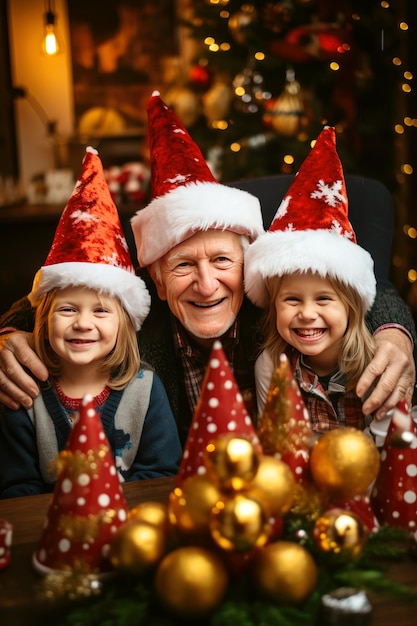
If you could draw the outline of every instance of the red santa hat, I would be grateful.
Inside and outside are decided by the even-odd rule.
[[[202,385],[201,391],[190,428],[177,478],[177,485],[181,486],[185,479],[196,474],[206,473],[204,454],[207,444],[223,434],[233,434],[246,437],[256,446],[257,450],[261,453],[261,447],[233,374],[227,360],[220,341],[216,340],[213,344],[212,350]]]
[[[65,450],[59,454],[57,461],[58,477],[39,545],[33,556],[33,562],[36,570],[43,574],[56,570],[60,571],[103,572],[112,568],[107,557],[112,540],[117,530],[127,519],[128,509],[111,452],[110,445],[104,432],[100,418],[95,409],[93,398],[87,394],[81,403],[79,418],[73,426]]]
[[[368,309],[373,303],[376,292],[376,281],[373,269],[373,260],[369,253],[357,244],[355,234],[348,218],[348,203],[342,166],[336,150],[336,139],[334,127],[325,127],[320,134],[312,150],[305,160],[280,205],[268,232],[258,238],[245,252],[245,290],[251,301],[261,307],[267,306],[266,278],[299,272],[311,271],[325,277],[334,277],[355,288]]]
[[[405,401],[400,401],[394,410],[381,454],[381,461],[380,470],[371,494],[371,503],[376,516],[380,523],[404,528],[409,531],[417,532],[417,430]]]
[[[54,288],[65,288],[69,286],[85,286],[119,298],[134,323],[136,330],[139,330],[150,309],[150,296],[142,279],[136,276],[115,204],[112,199],[105,177],[101,161],[95,149],[88,147],[83,161],[82,171],[71,196],[61,216],[50,251],[42,268],[36,273],[29,298],[33,306],[37,305],[42,295]]]
[[[264,231],[259,200],[247,192],[220,184],[213,176],[200,150],[172,109],[167,106],[160,97],[159,92],[154,91],[147,105],[152,179],[152,200],[148,206],[138,211],[131,221],[140,265],[147,266],[163,256],[174,247],[199,231],[211,229],[226,230],[245,235],[253,240]]]

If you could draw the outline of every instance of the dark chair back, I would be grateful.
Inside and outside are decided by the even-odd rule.
[[[349,205],[349,218],[355,231],[358,243],[370,253],[374,261],[376,278],[379,286],[393,287],[389,277],[393,234],[394,230],[394,207],[392,197],[385,185],[377,180],[355,175],[346,175],[345,179]],[[281,201],[293,180],[294,175],[277,175],[254,179],[231,182],[226,184],[249,192],[259,198],[261,205],[265,230],[269,228]]]

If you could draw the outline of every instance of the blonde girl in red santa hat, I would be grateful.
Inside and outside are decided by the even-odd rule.
[[[5,408],[0,424],[0,497],[4,498],[53,491],[55,478],[50,464],[64,448],[83,397],[87,394],[92,395],[113,453],[120,480],[125,481],[177,474],[182,452],[176,425],[164,387],[154,372],[141,364],[136,335],[148,313],[150,306],[150,296],[143,281],[135,274],[116,208],[111,198],[100,159],[94,149],[88,147],[80,177],[59,222],[51,249],[43,267],[37,272],[29,298],[36,310],[35,317],[34,343],[36,351],[48,368],[50,376],[46,383],[41,383],[41,394],[35,399],[33,408],[14,411]]]
[[[365,324],[365,315],[373,303],[377,291],[371,255],[356,243],[356,237],[348,218],[348,204],[342,166],[336,151],[335,130],[328,126],[322,131],[279,207],[268,232],[258,238],[245,252],[245,290],[252,302],[265,309],[264,320],[265,339],[262,352],[255,363],[256,387],[259,415],[263,410],[274,370],[278,367],[280,355],[285,352],[289,358],[311,419],[313,430],[319,433],[342,426],[351,426],[363,429],[368,425],[362,410],[362,400],[355,394],[355,386],[374,353],[373,340]]]

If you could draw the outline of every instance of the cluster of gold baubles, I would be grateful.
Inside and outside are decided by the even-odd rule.
[[[154,502],[143,502],[130,511],[128,520],[118,531],[111,546],[110,561],[119,571],[140,576],[152,572],[156,594],[169,613],[181,617],[204,617],[217,607],[226,593],[231,577],[239,576],[241,571],[252,577],[254,587],[261,597],[280,604],[297,604],[306,600],[317,584],[317,566],[310,552],[295,538],[289,541],[280,539],[284,516],[291,511],[297,484],[292,471],[280,458],[260,454],[250,441],[240,436],[222,435],[207,446],[205,452],[205,473],[186,478],[181,486],[172,491],[167,505]],[[311,450],[311,471],[316,490],[340,498],[363,494],[377,475],[379,468],[379,455],[371,439],[360,431],[352,428],[343,428],[324,434]],[[313,538],[320,550],[350,560],[358,556],[366,542],[367,530],[355,513],[330,507],[316,511]]]

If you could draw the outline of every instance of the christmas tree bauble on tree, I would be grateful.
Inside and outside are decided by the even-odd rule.
[[[313,535],[316,543],[323,552],[330,553],[340,557],[347,561],[356,559],[362,551],[367,541],[368,532],[357,515],[351,512],[336,508],[323,512],[316,521],[314,526]]]
[[[269,103],[263,119],[266,125],[273,128],[277,133],[285,136],[292,137],[298,134],[304,112],[304,106],[301,91],[301,87],[299,82],[295,80],[295,76],[293,71],[287,71],[287,79],[282,92],[277,98]]]

